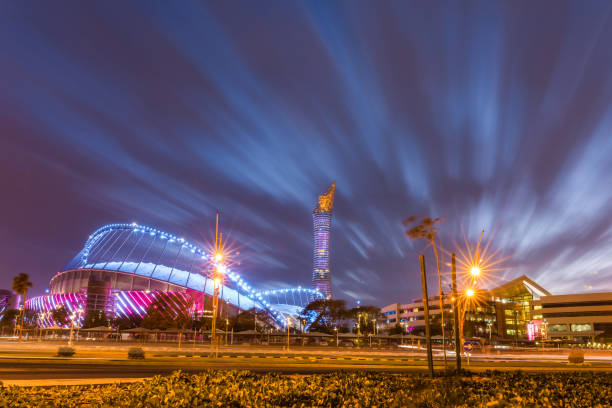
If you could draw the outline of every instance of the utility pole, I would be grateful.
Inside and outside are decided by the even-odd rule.
[[[218,300],[220,288],[220,284],[222,279],[222,272],[220,269],[221,265],[219,264],[223,261],[222,246],[223,248],[222,235],[219,231],[219,213],[217,210],[216,217],[215,246],[214,251],[214,262],[213,281],[214,287],[213,294],[211,340],[211,345],[215,345],[215,354],[218,355],[218,342],[216,334],[216,323],[218,311]]]
[[[419,255],[420,263],[420,268],[422,288],[423,294],[424,314],[426,334],[427,354],[428,367],[431,377],[433,377],[434,368],[433,361],[431,339],[429,316],[429,310],[428,299],[427,286],[426,275],[425,260],[424,255]]]
[[[289,352],[290,344],[290,321],[288,317],[287,319],[287,352]]]
[[[456,266],[455,255],[453,252],[451,255],[452,285],[452,289],[453,305],[454,309],[453,318],[455,337],[456,368],[459,373],[461,369],[460,341],[459,330],[459,317],[458,298],[457,289],[456,270]]]

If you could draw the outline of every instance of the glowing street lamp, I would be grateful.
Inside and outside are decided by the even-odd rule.
[[[470,275],[474,278],[476,278],[480,276],[481,272],[481,270],[479,266],[473,266],[470,271]]]
[[[467,297],[471,298],[472,297],[473,297],[475,293],[474,289],[470,288],[468,288],[465,293]]]
[[[213,281],[214,285],[213,292],[212,318],[211,331],[211,345],[215,345],[217,356],[218,350],[218,343],[216,335],[216,323],[218,311],[218,300],[221,282],[222,282],[223,276],[226,272],[226,267],[221,262],[224,257],[222,251],[223,246],[222,239],[222,233],[219,233],[219,214],[217,211],[216,218],[216,223],[214,257],[215,263],[213,267]]]

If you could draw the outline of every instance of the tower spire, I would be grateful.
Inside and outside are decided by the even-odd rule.
[[[318,197],[318,205],[313,212],[332,212],[333,208],[334,199],[336,184],[335,180],[329,187],[324,194]]]
[[[317,290],[321,291],[327,299],[331,299],[332,295],[332,287],[329,257],[331,224],[336,182],[334,181],[323,195],[318,196],[318,205],[313,211],[313,229],[314,245],[313,264],[312,287]]]

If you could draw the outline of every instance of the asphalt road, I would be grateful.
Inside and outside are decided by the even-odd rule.
[[[341,365],[318,365],[290,364],[285,365],[267,364],[247,365],[240,363],[204,363],[200,365],[181,366],[180,364],[168,364],[158,363],[149,365],[113,364],[96,363],[78,364],[67,362],[55,362],[51,364],[47,363],[30,362],[16,366],[14,362],[0,361],[0,381],[14,380],[73,379],[118,378],[135,378],[152,377],[156,375],[166,375],[179,369],[189,373],[198,373],[208,369],[241,370],[246,369],[257,372],[277,372],[289,374],[297,374],[320,373],[338,370],[371,370],[391,372],[424,371],[424,366],[388,366],[380,365],[376,366],[354,365],[345,364]]]
[[[57,343],[31,343],[0,342],[0,381],[21,385],[45,385],[53,382],[93,380],[110,382],[117,380],[139,379],[159,375],[166,375],[179,369],[193,374],[207,369],[248,370],[260,372],[277,372],[291,374],[319,373],[340,370],[373,370],[400,373],[426,371],[425,353],[421,350],[403,349],[391,350],[295,348],[286,354],[282,349],[234,346],[221,349],[218,359],[210,358],[210,348],[182,348],[159,346],[146,348],[147,360],[126,360],[128,345],[77,345],[77,356],[70,358],[56,358]],[[473,353],[469,367],[464,358],[463,367],[475,371],[488,369],[501,370],[552,371],[563,370],[601,370],[612,372],[612,354],[607,352],[590,352],[585,358],[587,366],[572,366],[567,364],[567,351],[552,350],[543,353],[536,350],[525,352],[496,351],[492,353]],[[442,352],[434,350],[436,369],[443,369]],[[454,353],[448,352],[449,368],[454,367]]]
[[[124,379],[152,377],[156,375],[166,375],[179,369],[189,373],[197,373],[209,369],[238,370],[246,369],[257,372],[272,372],[292,374],[320,373],[341,370],[371,370],[397,373],[416,372],[424,372],[426,368],[424,361],[414,361],[398,363],[352,361],[334,362],[299,362],[294,360],[278,361],[259,359],[252,360],[244,359],[216,360],[208,359],[178,358],[172,361],[149,359],[143,361],[121,360],[91,360],[46,359],[0,359],[0,381],[10,382],[14,380],[31,380],[35,382],[39,380],[86,379]],[[612,371],[610,364],[594,364],[584,367],[555,363],[546,363],[537,365],[525,366],[518,362],[500,363],[482,363],[464,364],[463,368],[480,371],[485,369],[512,370],[520,369],[528,371],[586,370],[597,370]],[[437,362],[436,368],[441,369],[442,365]]]

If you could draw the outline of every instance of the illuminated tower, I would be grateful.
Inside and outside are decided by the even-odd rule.
[[[330,236],[332,217],[332,213],[336,183],[334,181],[324,194],[318,197],[318,205],[313,211],[313,224],[314,246],[312,287],[321,291],[327,299],[331,299],[332,295],[332,287],[329,260]]]

